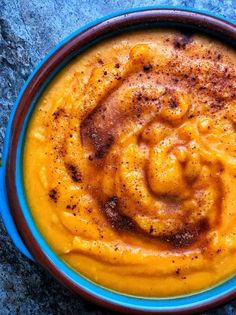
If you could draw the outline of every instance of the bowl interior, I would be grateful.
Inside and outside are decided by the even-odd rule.
[[[223,40],[232,46],[236,46],[234,39],[216,28],[208,27],[202,23],[192,23],[183,17],[180,19],[173,18],[159,21],[153,11],[153,15],[141,22],[140,16],[135,16],[129,20],[130,22],[108,31],[104,33],[104,26],[96,33],[92,33],[93,35],[90,39],[86,38],[85,43],[76,49],[68,49],[64,57],[50,68],[40,81],[34,83],[36,86],[31,87],[30,96],[30,101],[21,114],[23,118],[20,122],[16,142],[15,158],[13,162],[8,163],[9,167],[14,164],[15,176],[13,181],[17,197],[17,202],[21,210],[21,215],[18,210],[13,211],[13,215],[18,226],[24,221],[28,229],[19,230],[28,247],[31,239],[34,239],[41,251],[38,256],[33,249],[33,255],[51,272],[53,268],[59,270],[62,275],[61,280],[63,283],[65,278],[75,286],[79,285],[82,290],[91,296],[114,305],[130,308],[137,310],[149,312],[155,311],[170,312],[181,310],[182,312],[218,302],[224,296],[225,301],[235,290],[236,286],[236,277],[233,277],[221,284],[202,292],[193,294],[186,296],[166,298],[143,298],[127,295],[112,291],[92,282],[76,272],[61,260],[50,247],[42,236],[35,223],[28,206],[25,194],[23,182],[22,158],[27,127],[35,107],[40,97],[48,85],[56,75],[64,66],[70,62],[79,54],[98,42],[107,38],[127,31],[136,30],[142,28],[178,28],[205,33]],[[84,28],[69,37],[50,54],[46,61],[50,60],[58,49],[65,47],[66,43],[73,42],[78,36],[83,37]],[[37,77],[37,72],[45,62],[44,60],[34,73]],[[11,195],[11,191],[12,180],[8,187]],[[48,260],[53,267],[48,268]],[[99,22],[105,21],[105,18]],[[93,28],[92,24],[89,29]],[[43,258],[39,259],[43,254]],[[148,15],[146,10],[145,14]],[[228,22],[222,22],[223,24]]]

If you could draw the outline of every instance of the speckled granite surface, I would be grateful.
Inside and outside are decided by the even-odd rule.
[[[56,43],[84,24],[92,20],[115,11],[130,7],[135,7],[149,5],[179,5],[208,10],[236,20],[236,0],[190,0],[186,1],[176,0],[169,1],[153,0],[121,0],[117,1],[107,0],[51,0],[47,1],[33,0],[0,0],[0,77],[0,157],[7,122],[10,111],[20,89],[35,65],[43,58]],[[16,250],[6,233],[0,218],[0,315],[15,314],[25,315],[30,314],[40,315],[45,314],[53,314],[110,315],[114,313],[99,308],[75,296],[65,289],[41,268],[27,259]],[[236,315],[236,301],[221,308],[204,314]]]

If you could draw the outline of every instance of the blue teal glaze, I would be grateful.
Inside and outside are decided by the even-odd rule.
[[[41,235],[32,217],[26,201],[23,183],[22,170],[22,151],[24,144],[25,134],[30,117],[38,99],[47,85],[61,68],[73,58],[73,55],[63,62],[63,63],[45,82],[31,106],[24,123],[17,150],[16,173],[15,179],[19,201],[25,218],[31,230],[34,237],[46,255],[66,276],[79,285],[88,293],[93,294],[101,299],[115,304],[133,308],[133,309],[149,311],[162,311],[166,309],[174,311],[180,309],[201,305],[210,302],[231,291],[236,289],[236,276],[222,284],[206,291],[189,296],[175,298],[151,299],[134,297],[117,293],[104,288],[90,281],[77,273],[62,261],[52,250]],[[155,9],[158,7],[148,7],[126,10],[112,14],[88,24],[72,34],[53,49],[35,69],[23,87],[17,99],[12,111],[9,121],[6,133],[3,151],[3,164],[0,170],[0,200],[1,204],[0,209],[3,220],[8,232],[18,249],[29,258],[34,260],[25,246],[17,231],[9,210],[6,193],[5,180],[6,164],[7,156],[10,143],[11,131],[11,125],[15,112],[23,93],[31,80],[38,70],[53,53],[65,43],[89,27],[107,19],[121,14],[133,12],[145,9]],[[162,6],[158,8],[175,9],[182,9],[192,11],[191,8],[179,7]],[[207,12],[193,9],[196,12],[205,13],[216,17],[220,16]],[[234,21],[220,17],[221,19],[235,24]],[[80,53],[77,50],[74,55]]]
[[[5,226],[15,245],[22,253],[32,260],[33,260],[33,258],[24,244],[17,230],[11,215],[8,207],[6,191],[5,182],[4,177],[5,179],[5,168],[3,165],[0,169],[0,204],[1,202],[0,209],[0,213],[4,222]]]

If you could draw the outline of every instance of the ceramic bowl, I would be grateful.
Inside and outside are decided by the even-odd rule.
[[[40,233],[32,217],[26,201],[22,176],[22,153],[27,125],[38,99],[54,76],[73,58],[94,44],[101,40],[129,30],[153,27],[162,27],[187,28],[214,36],[234,46],[236,42],[236,26],[234,22],[205,13],[178,8],[162,7],[163,8],[150,7],[148,8],[134,9],[114,14],[91,23],[74,33],[52,50],[49,54],[36,68],[25,84],[18,97],[10,117],[5,139],[2,165],[0,169],[0,205],[2,217],[7,230],[18,249],[28,257],[43,266],[57,279],[69,289],[91,301],[107,307],[127,313],[152,314],[188,314],[204,310],[225,303],[236,296],[236,276],[214,287],[199,293],[181,297],[161,298],[143,298],[121,294],[110,290],[90,281],[76,272],[63,262],[49,246]]]

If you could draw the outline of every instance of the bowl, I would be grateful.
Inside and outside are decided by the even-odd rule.
[[[38,99],[54,76],[69,62],[76,56],[99,41],[127,30],[154,27],[165,27],[186,28],[214,36],[235,47],[236,39],[236,26],[234,22],[203,12],[171,7],[149,7],[129,10],[110,15],[87,25],[74,33],[53,49],[49,54],[36,68],[23,87],[18,97],[11,114],[6,133],[3,154],[3,162],[0,168],[0,204],[2,218],[8,232],[17,248],[30,259],[34,260],[46,269],[67,288],[91,301],[114,310],[138,314],[184,314],[188,314],[208,309],[227,302],[236,297],[236,276],[212,288],[190,295],[180,297],[162,298],[145,298],[130,296],[109,290],[89,280],[76,272],[61,260],[49,246],[40,233],[31,215],[25,196],[22,174],[22,154],[27,126]]]

